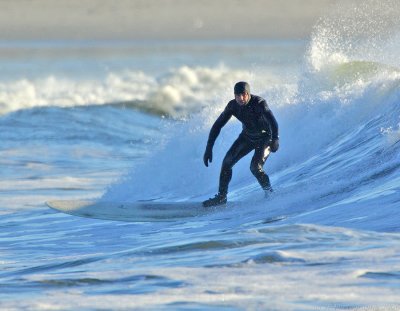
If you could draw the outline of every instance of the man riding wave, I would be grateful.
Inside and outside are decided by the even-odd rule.
[[[212,162],[212,148],[221,130],[233,115],[242,123],[242,131],[226,154],[222,163],[219,182],[219,189],[216,196],[203,202],[204,207],[226,204],[229,183],[232,177],[232,168],[238,161],[252,151],[255,151],[251,161],[250,170],[256,178],[267,196],[273,191],[268,177],[263,168],[266,160],[271,152],[276,152],[279,147],[278,124],[266,101],[262,97],[254,95],[250,93],[250,85],[246,82],[237,82],[234,87],[234,91],[235,99],[231,100],[217,119],[211,128],[206,148],[203,159],[206,166]]]

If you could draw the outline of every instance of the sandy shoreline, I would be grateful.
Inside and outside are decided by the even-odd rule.
[[[70,0],[66,1],[42,0],[25,0],[17,1],[8,0],[0,2],[0,40],[41,39],[149,39],[202,39],[277,38],[282,39],[307,38],[318,18],[339,0],[292,0],[288,1],[266,0],[133,0]]]

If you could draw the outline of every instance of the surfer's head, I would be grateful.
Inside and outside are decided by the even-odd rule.
[[[234,91],[235,99],[236,100],[238,104],[243,105],[247,104],[249,102],[250,98],[250,86],[247,82],[241,81],[242,82],[237,82],[234,87]]]

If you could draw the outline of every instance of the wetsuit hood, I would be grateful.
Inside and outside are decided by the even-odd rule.
[[[248,93],[250,96],[250,86],[247,82],[241,81],[242,82],[237,82],[234,87],[234,94],[239,94]]]

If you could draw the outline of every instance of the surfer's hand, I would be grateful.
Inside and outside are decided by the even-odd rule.
[[[208,163],[210,162],[211,164],[212,160],[212,156],[213,158],[212,152],[212,148],[209,148],[207,147],[203,157],[203,160],[206,167],[208,167]]]
[[[272,152],[276,152],[279,148],[279,139],[277,138],[275,139],[273,139],[270,145],[270,148]]]

